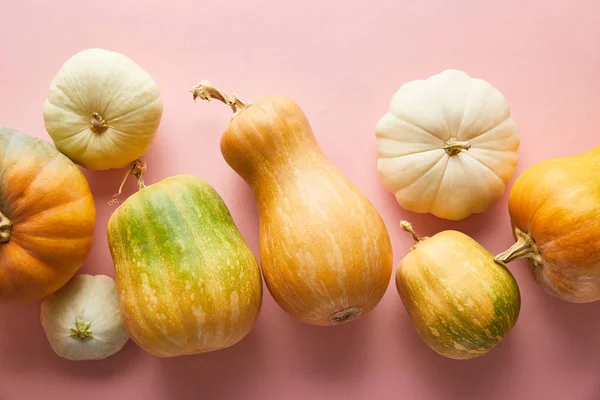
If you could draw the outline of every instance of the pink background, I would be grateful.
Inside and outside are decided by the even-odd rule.
[[[146,183],[181,173],[195,173],[213,184],[224,198],[248,243],[257,252],[257,213],[250,190],[220,157],[219,138],[231,114],[221,103],[194,103],[187,89],[204,77],[248,101],[269,94],[284,94],[298,101],[309,117],[324,152],[373,202],[388,225],[398,263],[412,242],[398,227],[399,219],[409,219],[423,236],[448,228],[463,230],[496,254],[512,242],[505,197],[486,213],[455,224],[403,211],[382,186],[375,167],[374,125],[387,108],[392,94],[403,83],[453,67],[490,81],[506,95],[522,136],[518,172],[548,157],[577,154],[599,143],[600,4],[595,0],[425,1],[337,1],[109,0],[94,2],[57,0],[3,2],[0,30],[0,123],[46,139],[41,112],[49,84],[61,64],[77,51],[93,46],[124,52],[152,74],[162,91],[165,109],[157,139],[145,159],[149,166]],[[227,350],[173,359],[159,359],[144,353],[130,341],[123,351],[106,361],[79,363],[62,360],[50,350],[39,322],[39,303],[0,306],[0,399],[103,399],[107,398],[300,399],[594,399],[600,399],[600,304],[574,305],[561,302],[540,291],[522,261],[510,265],[522,290],[522,313],[516,328],[496,350],[481,358],[464,362],[451,361],[432,352],[418,338],[392,284],[376,311],[356,322],[333,328],[319,328],[298,323],[278,308],[267,292],[256,328],[243,342]],[[114,275],[104,230],[112,209],[106,203],[118,187],[123,171],[86,172],[97,201],[98,217],[94,247],[81,272]],[[125,189],[130,194],[136,186],[130,181]]]

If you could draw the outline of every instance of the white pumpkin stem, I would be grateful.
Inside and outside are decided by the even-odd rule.
[[[216,88],[213,84],[206,80],[203,80],[189,90],[193,95],[195,101],[198,97],[209,102],[212,99],[216,99],[226,104],[231,107],[234,113],[234,116],[240,111],[247,107],[252,103],[244,103],[234,94],[228,95]]]
[[[133,162],[129,167],[122,181],[118,191],[114,196],[113,194],[113,199],[109,203],[109,205],[119,204],[117,197],[121,195],[123,187],[127,180],[130,175],[136,176],[139,189],[140,190],[146,187],[143,178],[143,176],[146,170],[146,165],[143,161],[138,159]]]
[[[104,118],[98,113],[97,112],[93,112],[91,117],[90,119],[90,123],[92,127],[96,132],[101,133],[105,131],[108,127],[108,125]]]
[[[11,222],[5,215],[0,212],[0,243],[4,243],[9,241],[11,236],[12,227],[12,223]]]
[[[455,155],[461,152],[461,151],[470,149],[471,145],[469,142],[465,141],[460,141],[455,138],[450,138],[449,140],[445,142],[445,144],[443,148],[449,156]]]
[[[501,264],[505,264],[518,259],[525,258],[530,258],[535,265],[543,265],[543,259],[535,241],[530,234],[526,234],[518,228],[515,228],[515,234],[517,241],[507,250],[497,255],[494,259],[497,262]]]
[[[418,237],[418,236],[414,230],[411,223],[407,221],[403,220],[400,223],[401,228],[412,235],[412,237],[416,243],[422,240],[423,239]]]

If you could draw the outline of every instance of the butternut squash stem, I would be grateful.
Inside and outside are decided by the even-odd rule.
[[[251,104],[242,102],[235,94],[228,95],[216,88],[213,84],[206,80],[203,80],[189,90],[193,94],[193,98],[195,101],[198,97],[209,102],[212,99],[216,99],[226,104],[232,108],[234,115]]]
[[[0,211],[0,243],[4,243],[9,241],[11,236],[12,224],[10,220],[3,214]]]
[[[143,161],[138,159],[131,163],[120,185],[118,192],[113,196],[113,200],[109,201],[109,205],[113,205],[119,202],[116,198],[121,195],[123,187],[127,180],[130,175],[136,176],[139,189],[140,190],[146,187],[143,179],[143,175],[146,170],[146,165]]]
[[[407,221],[403,220],[400,223],[401,228],[405,231],[411,234],[415,242],[416,243],[422,240],[422,238],[419,238],[415,231],[414,230],[411,223]]]
[[[495,256],[494,260],[499,263],[504,264],[523,258],[530,258],[535,265],[539,265],[543,264],[543,259],[535,241],[530,235],[525,233],[518,228],[515,228],[515,234],[517,241],[507,250]]]

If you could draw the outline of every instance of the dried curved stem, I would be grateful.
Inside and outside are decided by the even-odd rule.
[[[235,115],[241,110],[249,106],[252,103],[244,103],[234,94],[228,95],[216,88],[213,84],[206,80],[203,80],[189,90],[193,95],[195,101],[198,97],[209,102],[212,99],[216,99],[226,104],[231,107]]]
[[[139,189],[140,190],[146,187],[145,182],[144,184],[143,176],[146,170],[146,165],[143,161],[138,159],[131,163],[120,185],[118,192],[113,196],[113,200],[109,201],[109,206],[120,202],[115,198],[121,195],[123,187],[127,180],[130,175],[136,176]]]

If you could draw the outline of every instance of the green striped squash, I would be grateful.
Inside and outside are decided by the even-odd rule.
[[[418,333],[424,342],[441,355],[455,359],[470,359],[486,353],[500,342],[516,323],[520,309],[520,293],[515,279],[505,266],[495,263],[494,256],[469,236],[456,231],[443,231],[429,238],[419,239],[414,235],[417,242],[401,262],[397,270],[396,279],[397,289]]]
[[[126,328],[133,340],[145,351],[158,356],[169,357],[211,351],[231,346],[246,336],[251,329],[260,311],[262,296],[262,283],[256,259],[239,232],[225,204],[217,192],[203,180],[191,175],[179,175],[143,188],[128,199],[112,214],[108,226],[108,240],[111,254],[114,262],[122,316]]]

